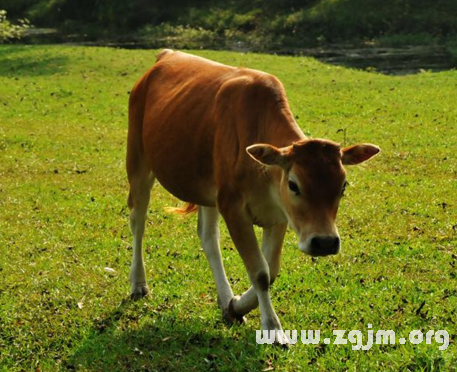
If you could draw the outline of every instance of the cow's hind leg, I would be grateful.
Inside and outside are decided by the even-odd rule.
[[[150,192],[155,179],[151,171],[144,171],[129,177],[130,187],[130,191],[128,199],[128,205],[130,209],[130,225],[133,236],[133,251],[131,268],[130,272],[131,296],[135,300],[145,296],[149,293],[149,289],[147,285],[146,278],[145,269],[143,261],[142,243],[146,220],[148,206],[150,198]]]
[[[219,214],[217,208],[199,206],[198,213],[198,234],[200,238],[204,252],[209,262],[216,284],[218,296],[218,303],[222,311],[223,317],[227,322],[232,323],[237,320],[242,322],[243,318],[236,319],[230,316],[229,305],[233,297],[233,293],[226,276],[222,260],[219,241],[220,240],[220,236],[218,224]]]

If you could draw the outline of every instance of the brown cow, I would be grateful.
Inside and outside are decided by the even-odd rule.
[[[335,223],[338,206],[346,184],[344,165],[358,164],[369,159],[379,152],[379,148],[370,144],[361,144],[341,149],[338,144],[327,140],[307,138],[296,123],[289,107],[283,85],[276,77],[256,70],[231,67],[184,53],[165,50],[158,55],[156,64],[135,84],[130,97],[127,160],[127,170],[130,188],[128,203],[131,210],[130,219],[133,236],[133,256],[130,277],[132,298],[140,298],[148,293],[142,254],[142,241],[151,189],[156,178],[173,196],[190,203],[189,212],[198,204],[198,233],[216,282],[219,305],[226,321],[244,320],[243,316],[260,305],[262,329],[267,330],[282,330],[281,325],[271,303],[269,288],[279,271],[282,244],[288,223],[298,236],[300,250],[313,256],[322,256],[339,253],[340,240]],[[241,296],[234,296],[223,266],[219,245],[218,214],[223,216],[234,243],[246,267],[252,287]],[[263,227],[262,245],[260,250],[254,231],[253,224]],[[288,342],[284,338],[277,342]]]

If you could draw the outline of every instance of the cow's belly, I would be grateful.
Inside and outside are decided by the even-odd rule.
[[[209,179],[195,177],[191,174],[173,173],[168,172],[161,167],[157,169],[153,169],[153,172],[156,178],[165,189],[180,200],[203,206],[215,206],[216,204],[217,191],[214,183]]]
[[[213,140],[201,123],[190,123],[184,120],[177,120],[170,123],[150,123],[144,132],[143,138],[146,158],[155,177],[165,189],[178,198],[184,201],[205,206],[215,206],[217,193],[213,169]]]

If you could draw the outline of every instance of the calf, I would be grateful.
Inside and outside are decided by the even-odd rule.
[[[298,249],[312,256],[335,255],[340,249],[340,240],[335,223],[338,208],[346,183],[346,173],[343,166],[362,163],[378,153],[379,148],[371,144],[360,144],[341,149],[339,145],[328,140],[307,138],[296,123],[289,107],[283,86],[276,77],[256,70],[231,67],[184,53],[165,50],[158,55],[156,64],[135,84],[130,97],[127,154],[127,170],[130,189],[128,201],[133,242],[133,256],[130,277],[132,297],[136,299],[149,293],[142,256],[142,241],[151,189],[156,178],[174,196],[189,203],[187,211],[198,209],[198,234],[215,279],[222,316],[227,322],[242,321],[244,315],[260,305],[261,321],[263,330],[282,330],[281,325],[271,303],[269,288],[278,274],[283,240],[288,225],[298,234]],[[219,213],[223,216],[231,237],[245,265],[252,287],[240,296],[234,296],[226,276],[220,252],[218,223]],[[263,236],[260,249],[254,231],[254,224],[263,227]]]

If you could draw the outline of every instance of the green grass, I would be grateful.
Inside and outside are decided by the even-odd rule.
[[[128,93],[136,79],[155,61],[155,51],[132,51],[103,48],[1,46],[0,57],[0,371],[39,371],[76,370],[80,371],[191,370],[259,371],[272,367],[276,370],[354,371],[359,370],[423,371],[454,370],[457,360],[456,333],[457,285],[457,164],[456,160],[457,118],[456,92],[457,71],[395,77],[325,65],[313,59],[202,51],[195,53],[225,63],[261,69],[277,75],[285,84],[291,107],[305,133],[349,144],[363,141],[378,144],[384,151],[368,165],[348,169],[349,186],[339,212],[339,227],[343,242],[342,254],[331,258],[312,259],[298,252],[297,239],[291,231],[286,237],[282,270],[272,289],[273,302],[285,329],[321,329],[324,338],[332,336],[332,329],[361,330],[365,337],[368,322],[376,329],[391,329],[404,338],[413,330],[445,329],[452,335],[448,350],[438,351],[438,344],[375,345],[368,351],[353,351],[349,345],[296,345],[288,351],[255,343],[255,330],[261,328],[258,310],[248,315],[248,324],[229,328],[222,323],[213,280],[196,235],[196,216],[185,219],[164,213],[163,207],[180,203],[158,185],[154,188],[145,242],[147,275],[153,296],[134,303],[127,300],[129,292],[128,275],[131,252],[126,199],[128,191],[124,166]],[[222,242],[225,264],[235,292],[239,294],[249,286],[245,272],[224,226]]]

